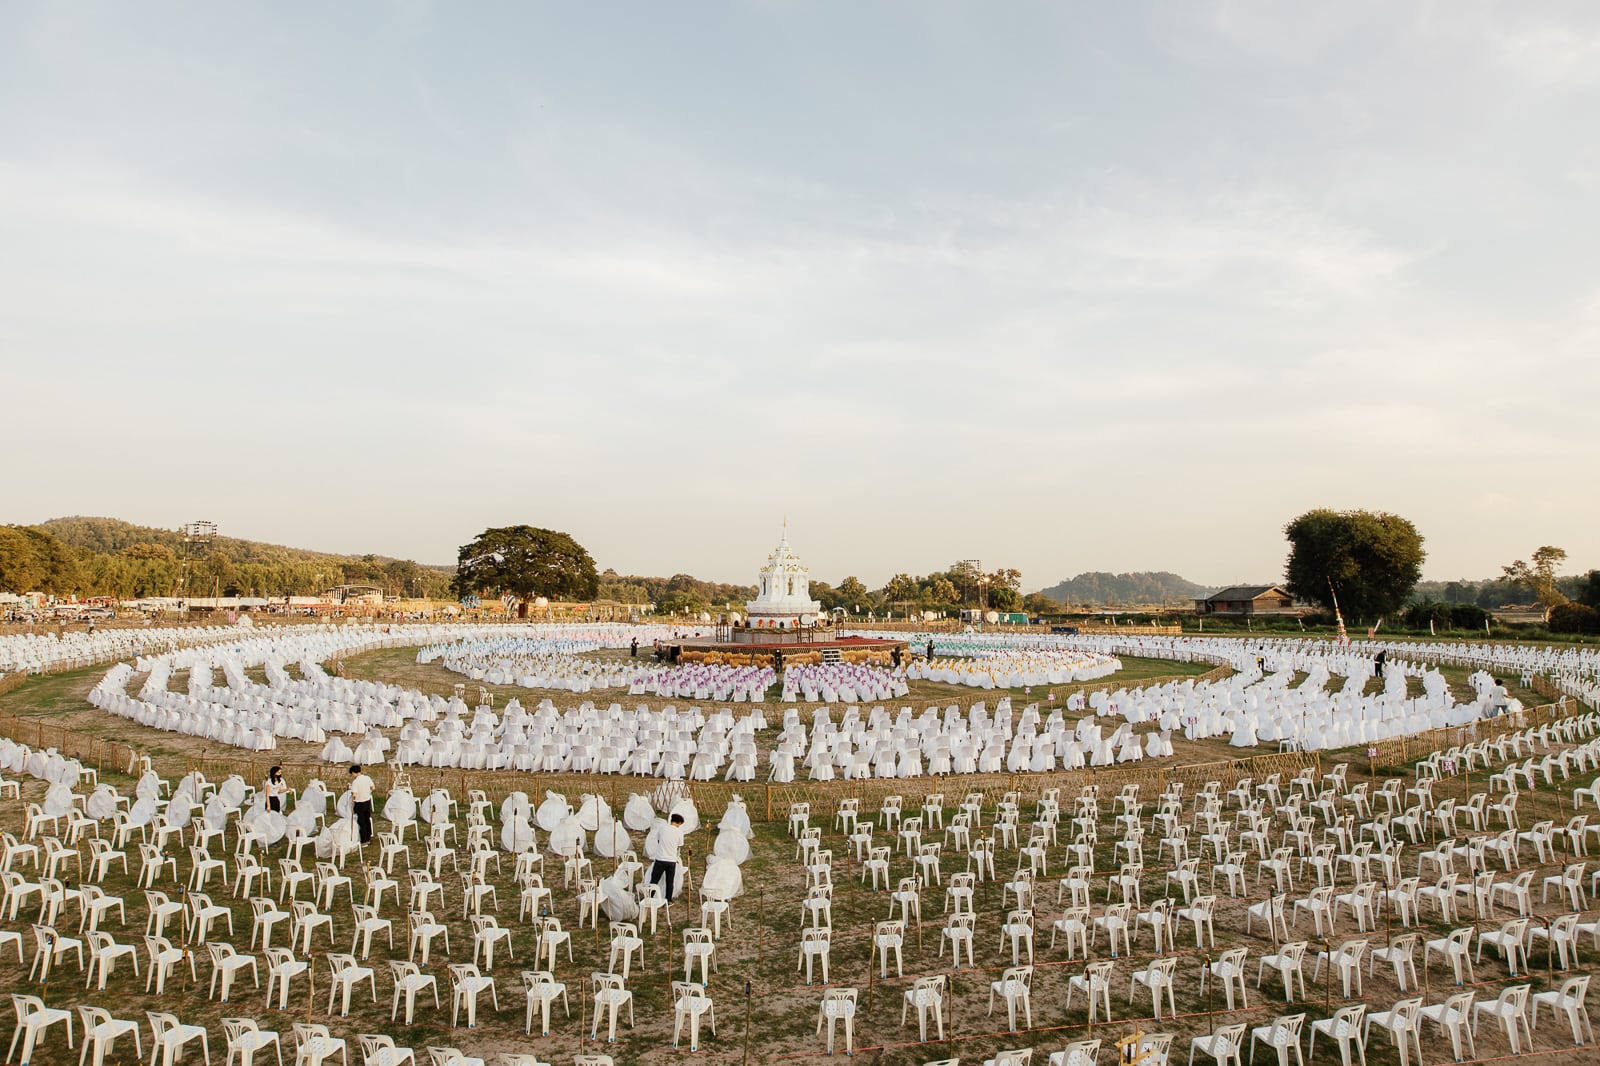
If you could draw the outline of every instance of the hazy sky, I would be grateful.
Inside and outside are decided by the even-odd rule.
[[[1387,508],[1413,518],[1428,540],[1428,577],[1485,576],[1544,542],[1568,548],[1573,570],[1600,565],[1595,457],[1600,438],[1600,4],[1363,2],[1305,3],[194,4],[30,3],[0,2],[0,388],[5,422],[0,521],[95,513],[166,527],[206,517],[234,536],[443,562],[486,525],[526,522],[571,531],[606,568],[750,581],[788,514],[793,544],[822,580],[931,571],[964,556],[1022,569],[1028,590],[1086,570],[1170,569],[1207,584],[1279,577],[1285,521],[1311,506]]]

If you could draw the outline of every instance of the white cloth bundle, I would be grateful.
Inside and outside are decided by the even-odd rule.
[[[503,822],[502,833],[502,844],[505,851],[515,854],[534,849],[536,845],[536,835],[526,813],[514,815]]]
[[[725,859],[739,865],[748,859],[750,851],[748,840],[743,832],[733,827],[725,827],[718,834],[713,849],[713,854],[717,857]]]
[[[706,872],[701,883],[702,896],[720,899],[731,899],[743,892],[742,873],[740,866],[731,860],[715,855],[709,859]]]
[[[598,887],[602,895],[601,910],[611,922],[630,922],[636,920],[640,913],[637,901],[629,890],[626,878],[613,875],[602,879]]]
[[[635,793],[629,797],[624,809],[623,821],[627,829],[637,832],[647,831],[655,820],[655,812],[647,796]]]
[[[536,825],[547,832],[553,832],[563,819],[567,818],[571,812],[571,806],[561,795],[547,791],[545,800],[539,805],[534,820]]]
[[[595,852],[602,857],[611,858],[623,854],[633,846],[623,822],[613,818],[609,818],[607,825],[596,831],[593,842]]]
[[[575,818],[568,816],[558,822],[550,832],[548,840],[548,848],[554,853],[563,857],[568,857],[576,854],[581,844],[584,834],[581,826]]]

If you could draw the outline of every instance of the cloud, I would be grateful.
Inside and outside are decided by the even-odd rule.
[[[1568,493],[1598,441],[1586,411],[1600,311],[1586,234],[1595,215],[1569,114],[1514,65],[1548,60],[1561,85],[1580,90],[1590,36],[1575,20],[1551,41],[1534,25],[1495,38],[1488,8],[1455,22],[1426,7],[1351,5],[1314,12],[1225,3],[1111,11],[1081,26],[899,17],[850,25],[851,52],[805,50],[847,28],[808,8],[748,9],[749,26],[687,25],[669,57],[615,39],[601,22],[572,27],[469,21],[417,6],[385,26],[324,25],[277,14],[186,23],[178,43],[133,24],[43,10],[41,27],[0,43],[0,78],[29,90],[0,111],[0,342],[15,431],[56,442],[16,475],[13,499],[34,514],[113,511],[174,524],[206,500],[231,529],[284,541],[445,558],[483,524],[531,519],[571,530],[615,567],[745,579],[786,511],[821,577],[882,577],[971,555],[1021,566],[1039,586],[1081,569],[1174,568],[1203,581],[1272,577],[1287,516],[1320,503],[1414,511],[1446,570],[1471,574],[1501,555],[1543,498],[1568,499],[1574,555],[1596,505]],[[65,410],[105,415],[120,433],[53,435]],[[107,479],[109,447],[120,460],[168,477]],[[1477,509],[1486,482],[1507,498],[1503,514]]]
[[[1548,88],[1567,87],[1587,88],[1600,85],[1600,30],[1584,30],[1562,25],[1544,25],[1497,34],[1495,40],[1497,58],[1507,68],[1531,82]]]

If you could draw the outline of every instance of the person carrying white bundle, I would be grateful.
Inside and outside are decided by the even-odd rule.
[[[683,827],[685,820],[682,814],[673,813],[668,821],[657,820],[647,837],[645,843],[646,854],[652,861],[649,879],[649,884],[656,884],[665,876],[664,894],[667,899],[674,898],[676,869],[681,861],[680,853],[684,838]]]

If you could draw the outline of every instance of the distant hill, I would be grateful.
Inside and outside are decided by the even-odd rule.
[[[0,591],[42,591],[60,595],[137,597],[175,595],[182,570],[183,536],[176,530],[147,527],[108,517],[71,516],[50,519],[33,527],[0,525]],[[192,556],[190,585],[196,595],[313,595],[339,584],[372,584],[393,595],[448,599],[455,565],[428,565],[382,555],[328,553],[221,535]],[[668,577],[620,576],[608,569],[601,577],[599,598],[634,603],[655,602],[662,611],[707,609],[712,604],[743,601],[755,593],[755,587],[704,582],[684,573]]]
[[[49,542],[62,546],[47,569],[36,558],[26,567],[14,562],[12,567],[34,578],[14,581],[26,590],[36,587],[57,593],[74,592],[81,595],[160,596],[173,594],[181,567],[183,537],[175,530],[146,527],[107,517],[71,516],[50,519],[32,528],[47,538],[42,549],[35,544],[34,555],[50,555]],[[455,567],[432,566],[375,554],[356,555],[320,552],[219,535],[193,560],[192,589],[254,595],[314,594],[338,584],[372,584],[396,595],[445,596]]]
[[[50,519],[38,525],[62,542],[76,549],[114,555],[138,544],[166,546],[176,553],[182,552],[183,537],[180,531],[142,526],[109,517],[68,516]],[[212,550],[226,555],[236,563],[274,562],[290,556],[298,561],[339,563],[363,561],[382,565],[398,561],[395,557],[380,555],[330,553],[222,535],[217,535],[212,542]],[[453,574],[455,569],[453,565],[429,567]]]
[[[1137,572],[1116,574],[1107,572],[1086,572],[1042,590],[1043,595],[1069,606],[1083,604],[1128,606],[1158,604],[1173,600],[1184,601],[1210,594],[1216,589],[1199,585],[1170,572]]]

